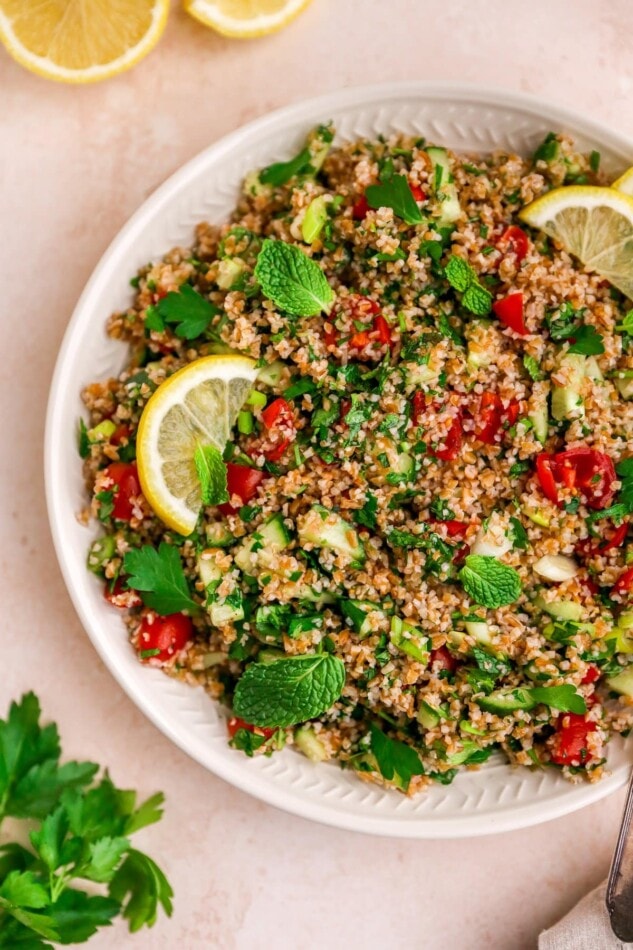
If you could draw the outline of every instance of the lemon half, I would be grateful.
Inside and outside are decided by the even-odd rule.
[[[519,217],[530,226],[542,230],[578,258],[589,269],[598,273],[628,297],[633,300],[633,197],[612,188],[592,186],[567,186],[552,190],[527,206],[519,213]]]
[[[185,0],[185,8],[190,15],[224,35],[229,37],[246,38],[260,36],[275,32],[282,28],[298,15],[308,4],[311,0]]]
[[[12,57],[28,69],[46,78],[73,83],[86,83],[101,80],[120,73],[134,65],[151,51],[164,31],[169,9],[169,0],[42,0],[0,0],[0,39]]]
[[[239,413],[251,390],[258,373],[255,360],[237,355],[201,357],[170,376],[151,396],[141,416],[137,439],[137,464],[143,494],[159,518],[171,529],[183,535],[189,535],[195,527],[202,503],[199,481],[194,459],[197,446],[212,445],[223,452]]]

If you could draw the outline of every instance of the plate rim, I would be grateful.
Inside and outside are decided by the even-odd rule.
[[[330,807],[327,803],[292,797],[282,785],[258,787],[258,773],[223,761],[210,762],[198,749],[186,746],[174,729],[169,716],[146,694],[136,692],[131,677],[118,668],[89,612],[89,607],[74,584],[71,566],[65,552],[63,516],[54,493],[56,448],[67,421],[58,409],[73,341],[90,301],[119,249],[139,230],[146,218],[160,213],[190,178],[212,158],[217,159],[277,123],[300,126],[307,111],[327,115],[332,110],[357,107],[391,99],[415,98],[437,101],[459,99],[482,106],[489,105],[546,117],[558,129],[568,126],[621,152],[629,152],[633,161],[633,139],[597,121],[583,117],[574,110],[522,92],[509,92],[490,85],[452,81],[412,81],[355,86],[299,101],[264,114],[218,139],[184,163],[148,196],[115,235],[96,264],[76,304],[60,345],[50,386],[46,414],[44,444],[44,472],[47,512],[56,555],[70,599],[85,631],[109,672],[141,712],[177,746],[214,775],[260,800],[292,814],[344,830],[398,838],[441,839],[473,837],[519,829],[556,819],[604,798],[625,784],[628,769],[621,767],[595,785],[569,786],[576,793],[548,803],[545,816],[540,812],[538,799],[496,816],[484,815],[418,820],[415,815],[406,820],[393,816],[353,814]]]

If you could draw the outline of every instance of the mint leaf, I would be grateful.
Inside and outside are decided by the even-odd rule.
[[[194,462],[200,483],[202,500],[204,505],[216,505],[229,501],[229,495],[227,489],[227,470],[221,453],[214,445],[197,445],[194,454]]]
[[[541,372],[539,362],[533,357],[526,354],[523,358],[523,364],[527,372],[533,381],[538,381],[544,379],[544,374]]]
[[[264,168],[259,175],[259,181],[263,184],[268,184],[276,187],[284,184],[292,178],[301,173],[311,171],[311,154],[310,149],[306,147],[294,157],[286,162],[282,162],[274,163]]]
[[[477,603],[492,609],[513,603],[517,600],[521,592],[521,584],[518,573],[512,568],[500,562],[495,557],[479,555],[468,555],[465,559],[464,567],[459,571],[459,577],[467,594]]]
[[[585,713],[587,708],[583,697],[577,692],[575,687],[571,685],[562,685],[564,686],[542,687],[535,687],[528,690],[531,697],[536,703],[542,703],[560,711],[581,714]]]
[[[419,755],[412,747],[401,741],[393,739],[387,736],[378,728],[373,723],[370,727],[371,742],[370,747],[382,776],[388,781],[392,781],[397,776],[403,789],[407,789],[413,776],[425,774]]]
[[[476,273],[472,267],[463,259],[456,255],[452,255],[445,268],[445,276],[451,286],[454,289],[462,293],[466,291],[470,285],[476,281]]]
[[[180,287],[178,292],[170,292],[156,304],[155,309],[160,318],[167,324],[174,324],[176,335],[185,339],[195,339],[206,331],[213,317],[221,311],[207,299],[193,289],[190,285],[185,283]],[[158,324],[152,328],[160,329]]]
[[[233,705],[235,715],[256,726],[267,727],[285,727],[313,718],[328,710],[340,696],[345,682],[345,668],[343,662],[330,654],[315,654],[283,658],[267,664],[251,663],[237,683]]]
[[[158,549],[148,545],[128,551],[124,558],[124,572],[128,575],[127,582],[129,587],[140,592],[144,603],[162,616],[183,611],[198,612],[199,606],[192,598],[178,549],[162,541]]]
[[[462,306],[477,316],[485,316],[491,311],[492,305],[492,295],[478,283],[472,283],[466,290],[462,298]]]
[[[266,239],[258,256],[254,276],[261,286],[263,294],[283,310],[293,315],[306,317],[316,315],[329,308],[334,298],[334,293],[319,265],[305,254],[299,247],[276,240]]]
[[[129,928],[132,934],[145,925],[151,927],[157,920],[158,904],[162,906],[167,916],[171,916],[173,891],[163,873],[153,860],[141,852],[131,849],[110,884],[109,893],[111,898],[123,905],[122,913],[129,923]]]
[[[364,193],[370,208],[377,209],[384,207],[390,207],[397,216],[404,220],[406,224],[413,225],[423,222],[424,218],[411,192],[407,178],[403,175],[392,175],[391,177],[377,185],[369,185]]]

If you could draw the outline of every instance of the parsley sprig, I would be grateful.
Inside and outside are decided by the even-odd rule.
[[[145,605],[162,615],[166,615],[183,611],[198,612],[199,606],[192,598],[178,549],[163,541],[157,549],[150,545],[145,545],[127,552],[124,558],[124,570],[127,575],[128,586],[140,593]]]
[[[146,329],[164,331],[166,324],[173,325],[175,334],[180,337],[189,340],[201,336],[208,328],[214,316],[219,314],[220,310],[206,298],[193,289],[190,285],[185,283],[180,287],[178,292],[170,292],[153,307],[148,309],[145,320]]]
[[[137,806],[135,792],[116,788],[107,773],[97,780],[98,765],[90,762],[60,763],[61,749],[56,725],[40,726],[40,702],[32,692],[11,705],[7,719],[0,721],[0,822],[7,817],[30,820],[29,846],[8,842],[0,847],[0,947],[51,948],[51,941],[67,944],[85,941],[121,913],[133,932],[155,923],[159,906],[171,916],[173,891],[160,868],[149,856],[131,847],[130,835],[162,818],[163,795],[159,793]],[[89,892],[75,885],[80,881],[92,882]],[[105,887],[107,896],[96,892],[96,886]]]

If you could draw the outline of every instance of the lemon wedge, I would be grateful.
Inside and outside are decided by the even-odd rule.
[[[0,39],[12,57],[28,69],[46,78],[73,83],[85,83],[100,80],[120,73],[134,65],[151,51],[164,31],[169,9],[169,0],[48,0],[0,0]]]
[[[185,0],[184,5],[188,13],[199,21],[226,36],[240,38],[248,38],[266,35],[280,30],[299,14],[311,0]]]
[[[611,187],[627,195],[633,196],[633,165],[615,181],[613,183]]]
[[[592,186],[568,186],[554,189],[525,207],[518,215],[525,223],[544,232],[581,261],[587,268],[598,273],[628,297],[633,300],[633,197],[612,188]]]
[[[238,415],[258,375],[256,362],[239,354],[201,357],[170,376],[151,396],[141,416],[137,439],[137,462],[142,492],[155,513],[168,527],[182,535],[189,535],[195,527],[202,502],[200,486],[194,458],[197,446],[213,445],[222,453]]]

